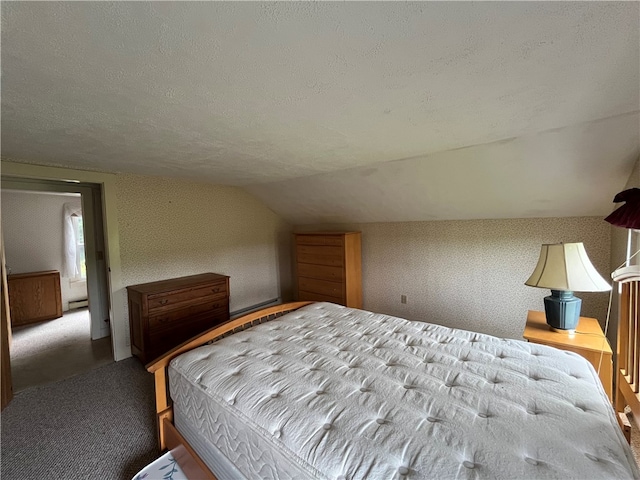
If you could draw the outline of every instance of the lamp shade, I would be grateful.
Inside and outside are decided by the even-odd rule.
[[[632,188],[623,191],[617,194],[614,199],[614,203],[626,202],[605,218],[605,220],[615,226],[638,230],[640,230],[640,188]]]
[[[542,244],[539,260],[534,271],[525,284],[530,286],[554,290],[587,292],[606,291],[611,290],[611,286],[607,282],[597,271],[588,258],[584,245],[579,243]]]

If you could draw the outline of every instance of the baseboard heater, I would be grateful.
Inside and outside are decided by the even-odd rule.
[[[70,301],[69,304],[69,310],[77,309],[85,307],[88,307],[88,299],[84,299],[82,300]]]
[[[260,309],[268,306],[277,304],[282,300],[278,297],[273,299],[262,302],[245,308],[240,309],[230,313],[231,319],[236,318],[243,315]]]

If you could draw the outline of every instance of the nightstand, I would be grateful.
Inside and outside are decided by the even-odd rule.
[[[598,371],[601,355],[602,359],[599,373],[599,377],[610,400],[613,401],[612,386],[613,371],[612,350],[596,318],[580,317],[575,334],[552,331],[547,324],[544,312],[538,311],[529,311],[523,337],[531,342],[555,347],[560,349],[577,353],[587,359],[594,367]]]

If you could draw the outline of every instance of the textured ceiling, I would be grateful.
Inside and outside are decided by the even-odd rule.
[[[4,159],[95,170],[177,176],[246,187],[291,222],[421,220],[435,218],[491,218],[529,216],[598,215],[610,209],[612,195],[624,186],[639,152],[639,2],[575,2],[273,3],[215,2],[2,2],[2,155]],[[549,172],[563,173],[562,181],[551,179]]]

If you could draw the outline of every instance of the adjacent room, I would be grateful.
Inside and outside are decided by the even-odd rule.
[[[640,348],[638,326],[640,223],[640,2],[56,2],[3,2],[1,47],[2,393],[1,477],[9,479],[62,478],[201,478],[639,478]]]
[[[64,379],[113,360],[109,335],[93,338],[91,328],[91,315],[89,310],[83,227],[83,215],[80,194],[2,189],[2,204],[5,257],[10,295],[11,317],[11,341],[10,348],[12,375],[15,392],[34,386]],[[35,295],[41,295],[42,300],[34,301]]]

